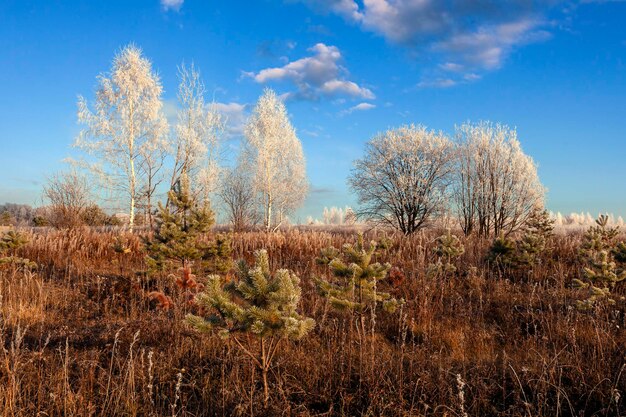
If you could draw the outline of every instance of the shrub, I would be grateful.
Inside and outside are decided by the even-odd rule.
[[[46,217],[37,215],[33,218],[32,222],[34,227],[42,227],[49,226],[50,223]]]
[[[84,224],[88,226],[113,226],[119,224],[119,219],[113,216],[109,216],[102,208],[95,204],[86,207],[81,214],[81,219]]]
[[[9,212],[5,211],[0,214],[0,226],[12,226],[14,222],[13,218]]]

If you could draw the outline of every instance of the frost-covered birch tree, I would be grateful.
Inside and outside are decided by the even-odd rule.
[[[167,124],[162,112],[162,87],[159,77],[152,69],[150,61],[143,56],[141,50],[132,44],[121,50],[115,57],[109,73],[100,75],[98,79],[98,83],[93,110],[89,108],[87,100],[81,96],[78,102],[78,119],[85,127],[80,133],[74,145],[101,160],[101,172],[106,176],[106,183],[116,190],[123,192],[128,197],[129,217],[129,226],[132,232],[135,221],[135,212],[144,178],[141,171],[147,147],[151,147],[161,140],[167,129]]]
[[[174,162],[170,187],[174,185],[184,173],[190,180],[192,194],[199,200],[208,201],[210,193],[216,190],[218,186],[219,166],[219,142],[220,134],[223,130],[223,121],[221,116],[214,106],[206,104],[204,97],[206,90],[198,71],[193,64],[188,67],[183,64],[178,71],[179,78],[178,99],[180,106],[177,123],[174,130],[173,146]]]
[[[457,163],[455,167],[454,200],[461,227],[466,235],[474,232],[481,236],[498,236],[502,233],[507,235],[521,228],[535,210],[543,208],[545,190],[539,180],[535,163],[529,156],[524,153],[517,138],[517,131],[504,125],[481,122],[477,124],[464,123],[456,128]]]
[[[424,127],[411,125],[389,130],[376,136],[367,143],[364,157],[356,161],[348,181],[351,188],[357,195],[360,207],[357,211],[357,215],[369,220],[389,225],[408,235],[425,226],[445,205],[446,191],[449,183],[453,157],[453,144],[443,133],[428,130]]]
[[[303,203],[308,190],[305,161],[301,143],[297,137],[294,129],[289,120],[286,109],[284,104],[271,89],[266,89],[259,99],[245,128],[245,138],[243,146],[243,155],[252,174],[254,188],[258,196],[262,209],[265,229],[269,231],[277,229],[283,221],[285,216],[291,213]]]

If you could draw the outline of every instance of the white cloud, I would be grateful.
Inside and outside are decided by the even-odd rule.
[[[370,110],[376,108],[376,105],[375,105],[371,103],[364,102],[362,102],[342,112],[342,114],[348,114],[352,113],[356,111],[365,111]]]
[[[521,0],[500,1],[486,0],[365,0],[358,2],[354,0],[299,0],[317,9],[336,14],[367,31],[379,34],[390,42],[403,45],[415,51],[419,57],[428,54],[434,57],[435,67],[439,72],[456,73],[461,80],[464,72],[488,71],[498,69],[516,47],[548,38],[548,33],[540,29],[546,25],[542,16],[562,0],[539,0],[535,1]]]
[[[341,53],[337,47],[319,43],[307,50],[313,55],[287,63],[281,67],[266,68],[257,73],[251,72],[244,72],[243,74],[252,78],[259,83],[265,83],[279,81],[290,81],[298,87],[297,91],[284,94],[283,98],[318,99],[320,95],[329,96],[346,96],[356,98],[372,99],[375,97],[372,91],[367,88],[360,86],[354,82],[346,79],[348,72],[346,68],[341,65],[342,59]]]
[[[335,95],[344,94],[348,96],[354,97],[358,97],[368,99],[374,99],[375,97],[371,90],[359,86],[355,83],[351,81],[339,80],[336,79],[325,82],[321,87],[321,90],[327,94],[331,95]]]
[[[164,10],[166,11],[171,10],[180,11],[181,8],[184,2],[184,0],[160,0],[161,5]]]
[[[353,111],[357,111],[368,110],[372,109],[376,107],[376,105],[370,103],[362,102],[353,107],[352,108]]]

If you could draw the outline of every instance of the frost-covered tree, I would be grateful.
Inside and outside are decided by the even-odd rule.
[[[355,212],[354,211],[351,207],[346,207],[344,220],[345,224],[351,226],[357,223],[357,217]]]
[[[239,163],[237,166],[224,172],[219,194],[225,207],[228,219],[235,231],[241,231],[252,225],[256,224],[257,220],[257,215],[255,203],[255,194],[249,174]]]
[[[206,90],[199,73],[194,65],[187,66],[183,64],[178,70],[179,81],[178,94],[180,109],[177,116],[178,120],[174,130],[173,145],[174,163],[170,185],[173,186],[180,178],[184,172],[188,177],[191,185],[191,190],[194,195],[207,201],[211,193],[217,189],[219,172],[219,141],[224,124],[221,116],[214,106],[206,103],[204,97]]]
[[[146,148],[161,140],[167,129],[167,124],[162,112],[162,86],[159,78],[152,68],[150,61],[144,57],[138,47],[130,45],[121,50],[115,57],[109,73],[100,75],[93,110],[89,108],[87,100],[79,96],[78,107],[78,119],[85,127],[80,133],[76,141],[75,146],[100,159],[100,167],[107,184],[116,190],[121,191],[128,197],[129,221],[131,232],[135,222],[135,211],[142,188],[145,172],[141,172],[145,156]]]
[[[544,188],[540,183],[534,161],[522,151],[516,131],[504,125],[483,122],[476,124],[464,124],[456,128],[457,152],[457,163],[455,168],[454,193],[455,204],[461,227],[466,235],[476,232],[481,236],[498,236],[502,233],[507,235],[521,228],[535,210],[543,208]]]
[[[453,157],[453,144],[443,133],[429,130],[422,126],[411,125],[389,130],[376,136],[367,143],[365,157],[356,161],[349,179],[350,188],[357,194],[361,208],[356,212],[360,217],[390,225],[408,235],[425,226],[444,206],[447,186],[448,186]]]
[[[245,138],[243,150],[243,155],[251,172],[254,187],[259,199],[264,217],[264,226],[267,231],[278,228],[283,221],[285,216],[291,213],[302,204],[307,194],[308,188],[305,161],[301,143],[296,134],[294,129],[289,120],[285,106],[273,90],[267,89],[259,99],[245,128]]]
[[[282,268],[271,275],[267,252],[263,250],[255,251],[255,265],[251,268],[243,261],[238,264],[238,282],[225,282],[218,274],[209,277],[204,291],[196,297],[197,303],[205,309],[207,315],[203,317],[192,315],[187,316],[188,323],[197,330],[204,332],[216,331],[223,337],[234,341],[237,345],[254,363],[262,373],[264,392],[264,399],[266,406],[269,398],[269,387],[267,378],[272,362],[281,342],[286,339],[301,339],[315,327],[315,321],[298,313],[298,306],[301,296],[300,279],[292,272]],[[259,347],[254,346],[251,342],[249,335],[259,339]]]
[[[87,178],[75,169],[58,173],[51,176],[43,186],[43,200],[49,204],[47,216],[47,220],[53,227],[60,228],[69,228],[80,226],[84,220],[84,214],[87,209],[92,203],[92,199]]]

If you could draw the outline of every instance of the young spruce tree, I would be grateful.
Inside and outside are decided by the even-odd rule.
[[[190,325],[199,331],[206,332],[216,331],[220,336],[233,340],[240,349],[249,357],[262,373],[264,392],[264,401],[266,406],[269,398],[269,388],[267,378],[272,361],[283,339],[301,339],[315,327],[315,320],[300,315],[297,310],[301,295],[300,280],[293,272],[285,269],[278,270],[273,276],[270,272],[268,254],[264,249],[255,252],[255,265],[251,268],[242,260],[238,265],[238,282],[225,282],[219,275],[211,275],[203,292],[197,295],[196,300],[199,305],[205,308],[209,315],[204,317],[189,314],[186,319]],[[260,341],[256,348],[245,335],[252,335]]]

